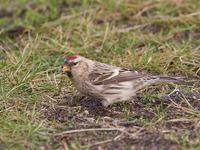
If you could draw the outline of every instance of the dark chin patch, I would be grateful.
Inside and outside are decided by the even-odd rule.
[[[71,78],[72,78],[72,73],[71,72],[67,72],[68,77]]]

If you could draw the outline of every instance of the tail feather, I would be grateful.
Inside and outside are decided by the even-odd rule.
[[[144,80],[139,84],[135,86],[135,89],[138,90],[142,89],[147,86],[155,84],[164,83],[174,83],[180,85],[195,86],[193,85],[197,82],[193,81],[188,81],[187,78],[181,77],[177,77],[161,76],[151,76],[151,77],[147,79],[148,78],[144,78]]]
[[[187,81],[187,79],[183,77],[173,77],[163,76],[159,76],[159,82],[169,82],[182,85],[192,85],[195,83],[192,81]]]

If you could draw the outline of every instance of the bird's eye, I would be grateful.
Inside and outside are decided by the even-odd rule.
[[[77,65],[79,63],[75,62],[77,63],[73,63],[73,66]]]
[[[76,67],[78,64],[78,62],[74,62],[73,61],[72,66]]]

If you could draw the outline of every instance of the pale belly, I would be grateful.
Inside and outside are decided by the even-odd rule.
[[[89,83],[86,82],[82,83],[74,83],[75,86],[77,90],[86,96],[92,97],[98,99],[98,100],[102,100],[103,105],[106,106],[107,106],[113,103],[121,101],[126,101],[130,99],[132,97],[136,95],[136,91],[135,91],[131,82],[122,82],[118,84],[97,85],[92,85]]]

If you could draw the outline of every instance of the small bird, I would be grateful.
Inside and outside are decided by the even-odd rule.
[[[183,81],[178,77],[156,76],[123,68],[110,65],[91,60],[84,57],[77,55],[72,56],[65,57],[64,63],[62,67],[62,73],[67,75],[72,82],[76,89],[81,93],[86,96],[92,97],[101,100],[102,105],[106,107],[114,103],[129,100],[135,96],[138,91],[147,86],[157,83],[166,82],[176,83],[180,83]]]

